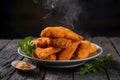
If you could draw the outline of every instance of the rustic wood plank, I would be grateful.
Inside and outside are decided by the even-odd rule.
[[[6,47],[2,49],[0,53],[1,53],[0,56],[0,75],[1,79],[6,80],[13,74],[15,69],[11,66],[11,62],[16,59],[21,59],[21,56],[20,58],[17,52],[18,44],[19,40],[13,40],[7,45],[6,46]]]
[[[30,76],[31,77],[26,77],[27,80],[31,79],[32,78],[34,80],[43,80],[44,76],[44,75],[46,72],[46,68],[41,66],[40,67],[40,63],[36,61],[35,61],[25,58],[24,60],[33,64],[37,66],[37,67],[34,72],[32,77]]]
[[[110,61],[105,62],[106,68],[106,72],[108,75],[109,80],[120,80],[120,62],[114,60],[110,60]]]
[[[114,38],[110,38],[110,39],[115,47],[120,57],[120,37],[112,37]]]
[[[107,55],[105,54],[111,53],[113,55],[114,59],[115,60],[119,61],[120,58],[117,53],[116,50],[115,50],[113,45],[111,44],[113,44],[109,38],[103,37],[96,37],[93,39],[93,43],[94,42],[103,48],[103,54],[101,55]]]
[[[18,42],[19,42],[19,40],[13,40],[4,49],[2,49],[2,51],[0,52],[1,54],[0,54],[0,58],[2,56],[2,57],[5,56],[5,57],[10,54],[13,51],[13,52],[16,52],[18,47]],[[16,54],[16,53],[15,54]],[[5,55],[6,55],[6,56]]]
[[[44,80],[44,76],[46,72],[46,68],[39,66],[38,66],[36,71],[34,75],[35,75],[35,76],[34,80]]]
[[[37,67],[34,71],[26,72],[20,71],[16,69],[14,73],[9,79],[9,80],[42,80],[45,73],[45,68],[43,68],[39,66],[37,66]],[[22,60],[33,64],[35,65],[39,63],[36,63],[33,61],[27,58],[23,58]],[[18,78],[19,76],[19,79]]]
[[[52,68],[48,68],[44,78],[44,80],[73,80],[73,69],[72,68],[62,69]]]
[[[7,40],[1,39],[0,40],[0,50],[4,48],[11,40],[7,39],[9,40],[5,39]]]
[[[83,75],[79,75],[75,73],[77,72],[75,70],[74,76],[74,80],[108,80],[107,76],[105,72],[106,71],[101,72],[91,73]]]
[[[113,44],[110,40],[109,38],[103,37],[95,37],[93,41],[102,47],[104,51],[102,55],[107,55],[105,54],[111,53],[113,56],[113,60],[112,60],[105,62],[106,64],[106,71],[109,79],[112,80],[120,80],[120,58],[113,46],[112,44]]]
[[[120,59],[120,56],[120,37],[113,37],[109,39],[112,41],[112,42],[115,48],[117,53],[118,53]],[[119,58],[118,61],[113,61],[111,65],[112,65],[114,69],[116,69],[119,75],[120,75],[120,60]]]

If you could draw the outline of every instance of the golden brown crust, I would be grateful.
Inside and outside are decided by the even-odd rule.
[[[96,52],[97,50],[97,46],[95,44],[91,44],[91,47],[90,54]]]
[[[76,54],[76,59],[80,59],[89,57],[89,54],[91,50],[91,42],[86,40],[84,42],[83,40],[76,51],[75,56]]]
[[[52,41],[51,46],[55,47],[66,48],[70,47],[72,44],[71,40],[63,38],[56,38],[52,39]]]
[[[69,29],[62,26],[57,26],[53,27],[47,27],[43,30],[41,32],[40,36],[45,37],[59,38],[57,37],[61,38],[65,38],[70,39],[74,41],[80,41],[84,38],[83,37],[75,33]]]
[[[36,47],[40,47],[43,48],[52,46],[55,47],[66,48],[72,45],[70,44],[72,43],[71,40],[63,38],[55,38],[51,39],[53,38],[43,37],[41,37],[36,39],[32,42],[37,45],[36,46]]]
[[[41,48],[37,47],[35,50],[35,54],[36,54],[38,58],[42,59],[46,59],[48,56],[59,52],[60,50],[61,52],[61,48],[49,47],[45,48]]]
[[[50,55],[45,59],[50,60],[56,60],[56,54],[51,54],[53,55]]]
[[[59,53],[58,54],[58,60],[70,60],[72,56],[76,50],[78,46],[80,43],[78,40],[77,42],[73,42],[71,46],[67,48],[66,48]]]
[[[45,37],[40,37],[34,40],[33,39],[33,43],[37,46],[36,47],[46,48],[44,47],[49,47],[52,41],[51,38]]]

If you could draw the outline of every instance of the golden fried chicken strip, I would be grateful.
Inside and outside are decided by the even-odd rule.
[[[53,55],[50,55],[45,59],[50,60],[56,60],[56,54],[51,54]]]
[[[89,56],[91,49],[91,42],[86,40],[84,41],[82,41],[79,46],[75,53],[76,60],[77,59],[87,58]]]
[[[91,44],[91,47],[90,54],[96,52],[97,50],[97,46],[95,44]]]
[[[59,52],[60,50],[61,52],[61,48],[50,47],[44,48],[37,47],[35,50],[36,51],[34,51],[38,58],[42,59],[46,59],[48,56]]]
[[[73,42],[71,46],[67,48],[66,48],[59,53],[58,54],[57,58],[58,56],[58,60],[70,60],[73,54],[76,50],[78,46],[80,43],[79,41],[75,41],[77,42]]]
[[[80,41],[84,38],[83,37],[75,33],[69,29],[62,26],[57,26],[53,27],[47,27],[43,30],[41,32],[40,36],[45,37],[59,38],[57,37],[61,38],[65,38],[70,39],[76,41]]]
[[[51,39],[53,38],[43,37],[39,37],[41,38],[38,38],[32,42],[38,46],[36,47],[40,47],[43,48],[51,46],[55,47],[66,48],[72,45],[70,44],[72,43],[71,40],[63,38],[55,38]]]
[[[54,47],[67,48],[71,46],[72,45],[72,41],[68,39],[62,38],[54,38],[53,40],[52,38],[52,43],[50,45]]]
[[[93,56],[97,54],[96,51],[97,53],[97,46],[96,45],[92,43],[91,46],[91,47],[90,51],[89,56]]]
[[[33,43],[38,47],[41,47],[42,48],[50,46],[50,45],[52,42],[51,38],[44,37],[40,37],[38,38],[34,40],[33,39]]]

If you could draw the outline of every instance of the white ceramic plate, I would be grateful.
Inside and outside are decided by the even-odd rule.
[[[47,67],[60,68],[67,68],[76,67],[82,65],[87,61],[97,57],[101,55],[103,51],[103,50],[99,45],[95,44],[97,47],[97,51],[95,53],[96,55],[88,57],[88,58],[73,60],[46,60],[35,58],[30,57],[26,55],[25,54],[20,48],[19,46],[18,51],[18,53],[23,56],[32,60],[39,62],[40,65],[43,66]]]

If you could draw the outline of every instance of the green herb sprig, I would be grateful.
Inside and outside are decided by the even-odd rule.
[[[18,43],[18,44],[21,49],[25,54],[26,55],[31,56],[32,52],[35,48],[35,44],[33,44],[32,40],[34,39],[30,37],[27,37],[25,38],[21,41]]]
[[[113,58],[112,54],[108,54],[100,57],[95,58],[92,60],[88,62],[79,68],[78,67],[77,74],[79,75],[83,75],[89,73],[95,73],[97,71],[103,71],[105,68],[105,63],[103,63],[107,60],[109,60]]]

